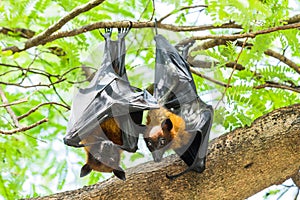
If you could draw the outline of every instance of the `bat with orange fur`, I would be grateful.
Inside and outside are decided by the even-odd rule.
[[[178,177],[191,170],[201,173],[205,168],[206,157],[208,142],[213,116],[213,110],[211,106],[203,102],[197,94],[196,87],[187,62],[171,44],[161,35],[155,35],[156,47],[156,56],[155,77],[153,89],[154,98],[156,98],[161,108],[150,110],[147,117],[147,128],[144,134],[144,139],[148,148],[152,154],[154,161],[160,162],[166,150],[173,149],[189,167],[185,171],[175,175],[166,175],[170,180]],[[188,46],[184,51],[184,55],[187,55]]]
[[[64,144],[75,147],[84,147],[87,154],[86,164],[82,167],[80,177],[84,176],[88,174],[93,170],[101,172],[112,172],[120,179],[125,180],[125,173],[119,165],[120,161],[120,154],[122,150],[134,153],[137,149],[138,135],[142,132],[143,126],[141,126],[143,114],[144,110],[157,107],[156,101],[147,91],[143,91],[131,86],[128,80],[125,67],[125,38],[131,27],[127,29],[118,29],[118,38],[115,42],[111,39],[112,29],[106,29],[106,33],[102,35],[105,39],[104,59],[102,65],[95,74],[88,87],[79,90],[73,101],[69,123],[68,132],[64,139]]]

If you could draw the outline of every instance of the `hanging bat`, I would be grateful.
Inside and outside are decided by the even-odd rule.
[[[142,122],[143,111],[152,108],[157,108],[156,100],[146,91],[142,91],[130,85],[127,76],[125,66],[125,38],[131,27],[124,29],[119,29],[118,40],[115,41],[111,40],[112,29],[106,29],[106,33],[102,35],[105,39],[104,59],[102,65],[97,72],[87,88],[79,90],[73,101],[71,116],[69,122],[68,132],[64,139],[64,144],[75,147],[84,147],[87,154],[87,163],[82,167],[80,177],[84,176],[88,174],[93,170],[103,172],[112,172],[120,179],[125,180],[125,174],[122,168],[119,166],[121,149],[131,152],[137,151],[138,134],[142,131],[141,121]]]
[[[211,106],[204,103],[197,94],[195,84],[187,63],[183,57],[178,52],[162,35],[155,35],[156,47],[156,54],[155,77],[153,89],[154,98],[157,99],[160,108],[149,111],[147,117],[147,128],[144,134],[144,139],[148,148],[152,154],[154,161],[159,162],[162,158],[165,151],[172,148],[188,166],[187,170],[175,175],[167,175],[167,178],[172,179],[176,178],[191,170],[201,173],[205,168],[206,154],[208,146],[208,142],[213,116],[213,110]],[[184,55],[187,55],[188,48],[185,48]]]

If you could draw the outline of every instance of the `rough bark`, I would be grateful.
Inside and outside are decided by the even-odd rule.
[[[127,180],[124,182],[115,178],[90,186],[87,186],[77,190],[60,193],[39,199],[243,199],[252,195],[273,184],[279,184],[296,174],[299,169],[300,163],[300,104],[288,107],[278,109],[270,113],[255,120],[251,126],[237,129],[211,141],[208,154],[207,169],[201,174],[191,172],[173,181],[168,180],[165,176],[166,173],[175,173],[183,170],[186,166],[177,156],[173,155],[165,159],[160,163],[149,162],[127,170]]]

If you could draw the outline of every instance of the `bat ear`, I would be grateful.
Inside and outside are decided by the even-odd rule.
[[[92,170],[92,168],[87,164],[86,164],[81,168],[80,177],[83,177],[89,174]]]
[[[168,118],[166,119],[162,122],[161,126],[163,130],[167,129],[168,131],[172,131],[171,130],[173,127],[172,121]]]

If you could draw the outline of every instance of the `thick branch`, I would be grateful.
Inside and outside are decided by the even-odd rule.
[[[39,199],[244,199],[271,185],[281,183],[292,176],[299,170],[300,162],[300,125],[294,122],[300,112],[300,104],[278,109],[254,121],[251,127],[241,128],[226,134],[212,141],[209,146],[209,152],[207,158],[207,169],[201,174],[191,172],[173,181],[168,180],[165,176],[166,173],[175,173],[183,170],[187,166],[176,156],[171,156],[165,159],[160,163],[149,162],[127,170],[127,179],[125,182],[114,178],[92,186],[88,186],[77,190],[57,194]]]
[[[34,46],[47,43],[53,41],[57,39],[66,37],[70,37],[90,31],[101,28],[121,28],[128,27],[129,22],[125,21],[120,22],[99,22],[85,26],[80,28],[69,31],[64,31],[53,34],[47,37],[42,38],[41,40],[37,40],[33,42],[31,40],[26,43],[25,48],[21,49],[15,46],[5,48],[3,51],[11,50],[13,53],[23,51]],[[295,24],[290,24],[282,26],[275,27],[251,33],[238,34],[234,35],[217,35],[195,36],[182,41],[184,43],[189,42],[193,40],[218,39],[232,40],[249,37],[252,38],[256,37],[257,35],[269,33],[281,30],[284,30],[298,28],[300,27],[300,23],[293,23]],[[190,26],[176,26],[169,24],[163,24],[159,23],[156,25],[160,28],[177,32],[181,31],[184,32],[207,30],[211,29],[222,28],[238,28],[241,26],[233,23],[228,23],[218,26],[212,25]],[[155,27],[154,22],[132,22],[133,28],[146,28]]]
[[[63,31],[52,35],[48,37],[44,40],[39,43],[42,44],[53,41],[54,40],[65,37],[70,37],[90,31],[102,28],[121,28],[128,27],[129,23],[128,21],[120,21],[118,22],[99,22],[92,24],[84,26],[80,28],[69,31]],[[198,31],[214,29],[223,28],[237,28],[240,26],[232,23],[228,23],[218,26],[212,25],[188,26],[177,26],[170,24],[164,24],[158,23],[157,26],[159,28],[173,31],[178,32],[182,31],[183,32]],[[156,23],[152,22],[132,22],[132,28],[154,28]]]

